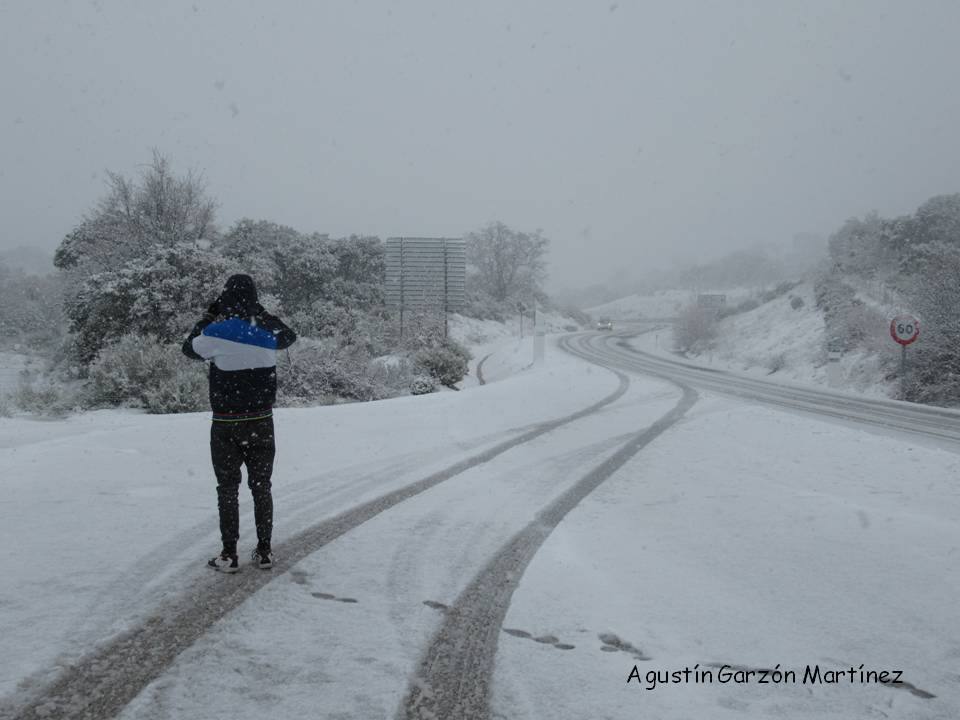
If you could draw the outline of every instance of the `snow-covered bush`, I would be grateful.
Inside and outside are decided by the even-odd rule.
[[[429,377],[420,375],[414,378],[410,384],[410,393],[413,395],[418,395],[429,394],[435,392],[437,388],[433,380]]]
[[[680,352],[695,352],[702,351],[716,335],[716,323],[714,311],[693,305],[680,311],[673,327],[673,340],[674,348]]]
[[[151,335],[169,343],[180,341],[221,289],[224,281],[236,268],[210,252],[185,246],[165,249],[158,247],[148,255],[117,268],[91,276],[66,308],[76,340],[78,355],[85,364],[93,360],[102,348],[128,334]]]
[[[517,310],[516,305],[510,305],[504,301],[500,301],[471,284],[468,284],[465,307],[460,312],[465,316],[483,320],[493,320],[499,322],[505,322],[508,316],[516,314]]]
[[[414,359],[418,367],[422,368],[428,375],[446,387],[452,387],[466,376],[469,370],[469,361],[471,356],[468,350],[454,340],[447,338],[440,342],[423,348],[414,354]]]
[[[42,415],[60,416],[67,413],[63,406],[62,399],[62,392],[51,383],[41,382],[37,383],[23,382],[18,387],[14,395],[14,401],[17,407],[26,412]]]
[[[322,339],[331,339],[339,345],[359,345],[372,356],[386,353],[391,345],[388,341],[391,330],[389,322],[383,314],[363,311],[337,305],[327,300],[320,299],[314,302],[308,308],[292,313],[288,319],[289,324],[296,329],[301,336]]]
[[[95,406],[110,406],[125,405],[141,407],[152,413],[190,412],[209,408],[207,382],[203,366],[184,357],[178,344],[162,342],[154,336],[128,335],[101,351],[89,367],[89,402]]]
[[[62,383],[55,377],[48,375],[37,377],[30,374],[24,374],[18,387],[11,397],[11,404],[18,410],[37,415],[53,417],[62,417],[83,408],[87,399],[82,390],[71,384]]]
[[[824,313],[825,329],[825,340],[829,346],[847,351],[859,348],[876,352],[887,348],[887,320],[881,312],[857,298],[855,290],[836,276],[831,275],[820,278],[814,286],[817,306]]]
[[[282,404],[299,405],[321,402],[331,402],[338,398],[366,401],[388,396],[391,392],[376,382],[370,359],[363,350],[353,347],[338,347],[335,343],[311,341],[307,338],[291,347],[287,354],[281,356],[278,366],[278,382],[279,398]]]
[[[827,343],[834,347],[842,347],[845,351],[855,347],[855,343],[849,336],[847,330],[847,319],[851,308],[856,299],[856,292],[838,277],[833,275],[825,275],[817,280],[814,286],[814,291],[817,308],[823,312],[825,324],[825,338]]]
[[[787,361],[786,353],[781,352],[773,355],[768,359],[767,364],[768,374],[773,374],[781,370],[786,367]]]
[[[799,310],[804,307],[805,304],[803,298],[799,296],[791,296],[790,301],[791,308],[795,310]]]
[[[748,312],[760,307],[761,302],[758,298],[750,297],[735,305],[725,305],[718,310],[717,319],[724,319],[731,316]]]
[[[405,393],[416,374],[416,369],[413,363],[409,358],[399,355],[390,355],[376,358],[369,362],[367,367],[372,382],[380,389],[378,393],[378,397],[391,397]]]
[[[851,304],[844,319],[846,328],[851,342],[857,347],[876,352],[891,349],[891,344],[889,334],[889,320],[885,315],[875,308],[857,300]]]

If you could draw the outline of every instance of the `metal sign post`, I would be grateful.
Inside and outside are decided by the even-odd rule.
[[[890,323],[890,335],[901,347],[901,369],[900,373],[901,383],[900,398],[906,397],[907,361],[906,347],[918,339],[920,332],[920,321],[910,314],[902,314],[893,318]]]
[[[411,317],[421,322],[426,315],[430,322],[442,328],[445,338],[448,332],[448,313],[462,308],[465,304],[466,248],[464,240],[455,238],[420,238],[398,237],[388,239],[386,246],[386,299],[388,307],[397,311],[400,323],[400,338]],[[442,313],[443,321],[438,320]]]
[[[726,294],[698,294],[697,299],[697,306],[703,309],[715,318],[717,317],[726,304]]]

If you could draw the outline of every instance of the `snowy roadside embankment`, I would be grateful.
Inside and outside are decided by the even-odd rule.
[[[822,312],[817,309],[812,286],[804,282],[788,293],[749,311],[724,318],[716,323],[716,335],[709,350],[681,357],[672,351],[673,343],[672,331],[668,328],[637,337],[630,342],[639,349],[700,365],[782,381],[825,387],[879,397],[890,397],[888,382],[884,380],[883,358],[879,353],[862,349],[844,353],[838,362],[836,384],[832,381],[826,350],[825,325]],[[894,352],[896,347],[890,340],[888,352]]]
[[[489,320],[481,320],[453,314],[450,320],[450,336],[469,349],[473,357],[470,366],[470,373],[461,385],[468,387],[479,384],[480,377],[477,368],[482,362],[482,376],[485,383],[505,378],[531,368],[533,361],[534,326],[530,318],[524,318],[522,327],[518,316],[505,323]],[[581,330],[574,320],[556,313],[540,312],[539,319],[543,332],[549,335]]]

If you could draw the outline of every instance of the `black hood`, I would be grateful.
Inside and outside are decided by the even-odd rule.
[[[228,316],[247,317],[255,314],[258,306],[258,295],[254,281],[249,275],[237,274],[230,277],[227,281],[223,292],[220,297],[220,309],[221,313]]]

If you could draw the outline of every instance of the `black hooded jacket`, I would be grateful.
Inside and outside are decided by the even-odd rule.
[[[296,341],[296,334],[279,319],[265,311],[259,303],[256,287],[249,275],[234,275],[229,278],[223,292],[189,334],[182,346],[183,353],[193,359],[210,361],[209,378],[209,398],[216,419],[240,419],[271,410],[276,398],[276,350],[286,349]]]

